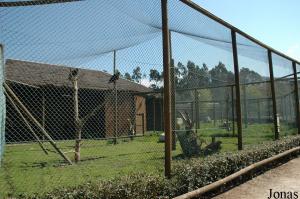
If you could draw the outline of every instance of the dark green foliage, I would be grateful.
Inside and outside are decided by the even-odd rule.
[[[20,198],[34,198],[38,199],[42,198],[51,199],[59,199],[57,198],[68,199],[95,198],[106,198],[110,199],[114,198],[118,199],[141,198],[170,198],[176,195],[179,195],[214,182],[227,176],[251,164],[273,156],[277,154],[300,145],[300,136],[296,136],[283,139],[279,141],[271,142],[267,142],[264,144],[249,148],[239,152],[223,154],[218,154],[210,156],[204,159],[200,158],[195,158],[188,160],[183,160],[175,162],[172,170],[173,172],[173,177],[171,180],[167,180],[162,176],[152,174],[138,173],[116,178],[108,181],[101,181],[82,185],[77,187],[63,188],[44,195],[39,195],[28,197],[24,196],[20,196]]]
[[[181,194],[209,184],[230,175],[231,174],[238,171],[243,168],[254,163],[273,156],[287,150],[300,145],[300,136],[283,139],[279,141],[271,142],[267,142],[264,144],[253,147],[234,153],[218,154],[210,156],[204,159],[192,159],[188,161],[184,162],[180,162],[176,164],[173,168],[174,176],[175,180],[180,188],[176,194]]]
[[[85,198],[122,199],[129,199],[133,198],[142,199],[165,198],[161,196],[168,194],[166,193],[167,181],[164,177],[152,174],[138,173],[130,175],[114,178],[113,180],[101,181],[94,183],[89,183],[75,187],[57,189],[51,193],[40,195],[32,196],[28,197],[24,195],[20,196],[20,198],[42,199],[81,199]]]

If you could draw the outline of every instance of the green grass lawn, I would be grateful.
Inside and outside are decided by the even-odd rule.
[[[101,179],[108,179],[118,175],[123,175],[131,172],[140,171],[163,173],[164,153],[164,143],[157,143],[159,134],[148,134],[143,137],[134,138],[134,140],[124,139],[119,139],[118,144],[115,145],[106,140],[87,140],[83,141],[81,153],[82,161],[75,165],[66,165],[64,161],[55,153],[50,153],[46,156],[36,143],[6,145],[3,164],[0,170],[0,198],[10,195],[15,195],[23,193],[31,194],[32,193],[49,191],[62,186],[72,186]],[[237,150],[237,137],[228,137],[231,133],[224,129],[214,128],[212,124],[204,124],[197,130],[199,137],[206,141],[205,143],[209,144],[211,140],[211,136],[218,134],[217,140],[222,140],[222,152]],[[243,142],[246,145],[251,145],[273,139],[272,124],[253,124],[244,129]],[[60,148],[73,160],[73,153],[74,141],[62,141],[57,142]],[[282,126],[283,131],[282,135],[292,135],[297,131],[293,128]],[[177,141],[176,149],[172,155],[176,157],[181,154],[181,148]],[[52,149],[49,144],[44,144],[48,149]],[[223,135],[227,137],[219,137]]]

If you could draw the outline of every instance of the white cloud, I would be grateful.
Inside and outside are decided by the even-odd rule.
[[[295,44],[295,45],[290,46],[287,51],[287,55],[288,55],[292,58],[296,59],[300,61],[300,46],[299,44]]]
[[[149,87],[153,84],[155,84],[155,82],[154,81],[150,81],[150,80],[146,78],[142,78],[141,81],[141,83],[140,84],[145,86],[148,87]],[[157,86],[162,87],[163,86],[163,82],[158,82]]]
[[[141,84],[147,87],[150,87],[151,86],[151,82],[148,80],[150,79],[144,78],[141,79]]]

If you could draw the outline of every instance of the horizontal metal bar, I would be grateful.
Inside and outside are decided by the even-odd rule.
[[[13,1],[0,2],[0,7],[15,7],[28,6],[45,5],[49,4],[64,3],[73,2],[84,1],[86,0],[50,0],[33,0],[31,1]]]

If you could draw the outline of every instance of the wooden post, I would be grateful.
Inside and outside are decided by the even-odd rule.
[[[51,137],[42,126],[34,117],[23,104],[10,88],[5,82],[3,85],[6,91],[12,98],[17,104],[20,108],[28,117],[42,132],[45,135],[49,142],[54,148],[58,153],[60,155],[71,165],[72,165],[72,163],[70,159],[60,150],[54,141]]]
[[[172,112],[172,130],[173,128],[172,135],[172,149],[173,151],[176,150],[176,114],[175,115],[176,111],[176,87],[175,78],[176,80],[175,73],[175,64],[173,59],[172,58],[172,46],[171,31],[169,31],[169,36],[170,54],[171,66],[170,70],[171,76],[171,92]]]
[[[228,132],[229,130],[229,100],[230,96],[229,98],[229,93],[227,94],[226,103],[226,123],[227,127],[226,125]]]
[[[78,83],[78,69],[73,69],[75,70],[70,70],[69,79],[72,82],[73,86],[73,95],[74,111],[74,115],[75,129],[76,133],[75,134],[75,145],[74,150],[75,148],[75,154],[74,158],[75,162],[76,163],[80,161],[80,150],[81,146],[82,128],[82,123],[79,114],[79,110]]]
[[[156,97],[154,95],[153,102],[153,125],[154,133],[156,133],[156,108],[155,101]]]
[[[234,30],[231,30],[232,43],[233,55],[234,69],[235,75],[235,79],[236,97],[236,110],[238,134],[238,149],[241,150],[243,149],[242,134],[242,123],[241,112],[241,108],[240,89],[240,84],[239,69],[238,58],[237,47],[236,38],[236,34]]]
[[[270,101],[272,101],[272,97],[271,99],[267,99],[268,115],[270,121],[271,119],[271,109],[272,109]]]
[[[246,87],[245,83],[242,88],[243,88],[243,101],[244,117],[244,123],[246,129],[248,126],[248,117],[247,102]]]
[[[273,69],[272,54],[271,50],[268,50],[268,54],[269,68],[270,75],[271,87],[272,100],[273,114],[274,129],[274,136],[275,140],[278,140],[279,138],[279,131],[280,131],[278,123],[277,107],[276,98],[275,86],[274,79]]]
[[[199,116],[199,98],[197,89],[194,90],[195,104],[195,112],[196,128],[196,133],[200,125],[198,124],[200,123],[199,119],[200,121]]]
[[[231,100],[232,104],[231,102],[232,110],[232,124],[233,136],[235,136],[235,113],[234,115],[235,108],[234,110],[235,105],[234,100],[235,102],[234,97],[234,86],[231,86],[231,98],[232,102]]]
[[[220,105],[221,115],[221,122],[223,122],[223,101],[221,101],[223,100],[219,101]]]
[[[282,99],[281,103],[283,107],[281,113],[282,111],[282,113],[284,116],[284,121],[287,122],[287,116],[288,118],[287,109],[287,101],[286,96],[283,96]]]
[[[145,133],[145,122],[144,121],[145,117],[145,113],[142,113],[141,117],[142,115],[142,134],[144,137]],[[136,125],[135,124],[135,126],[136,126]]]
[[[260,99],[257,99],[257,107],[258,111],[257,109],[258,117],[258,123],[261,123],[261,112]]]
[[[290,92],[292,93],[288,95],[288,99],[289,103],[288,102],[289,106],[289,112],[288,117],[289,115],[288,121],[288,123],[290,118],[292,120],[293,115],[292,111],[293,113],[292,109],[293,107],[292,106],[293,102],[291,98],[291,95],[295,92]],[[292,86],[294,86],[293,84]]]
[[[300,113],[299,98],[298,83],[296,63],[294,62],[293,63],[294,80],[294,84],[295,96],[294,95],[295,99],[296,117],[296,124],[298,128],[298,134],[300,134]]]
[[[45,126],[45,95],[43,89],[42,92],[42,125],[44,129],[46,129]],[[44,142],[45,139],[44,134],[42,139]]]
[[[165,143],[165,176],[168,178],[172,177],[171,176],[171,151],[172,147],[171,146],[172,144],[171,139],[172,141],[171,108],[171,94],[170,73],[170,48],[169,37],[168,16],[168,0],[161,0],[162,22],[162,30],[163,46],[163,50],[164,82],[164,121]]]
[[[118,105],[118,101],[117,86],[116,82],[118,81],[114,81],[113,83],[114,87],[114,92],[115,96],[114,101],[114,136],[113,143],[116,144],[117,144],[118,130],[118,109],[117,111]],[[116,72],[116,50],[114,50],[113,53],[113,74],[116,74],[117,70]]]
[[[193,125],[194,125],[195,118],[194,115],[194,102],[193,101],[190,103],[191,105],[190,109],[191,107],[191,117]]]
[[[216,107],[215,103],[216,103],[214,100],[213,105],[213,114],[214,126],[216,126],[216,108],[215,105]]]
[[[161,107],[161,111],[159,120],[160,122],[160,127],[163,132],[164,130],[164,123],[163,119],[164,115],[163,117],[164,112],[163,114],[164,106],[164,102],[163,104],[164,100],[164,98],[163,95],[161,100],[159,100],[159,107]]]

